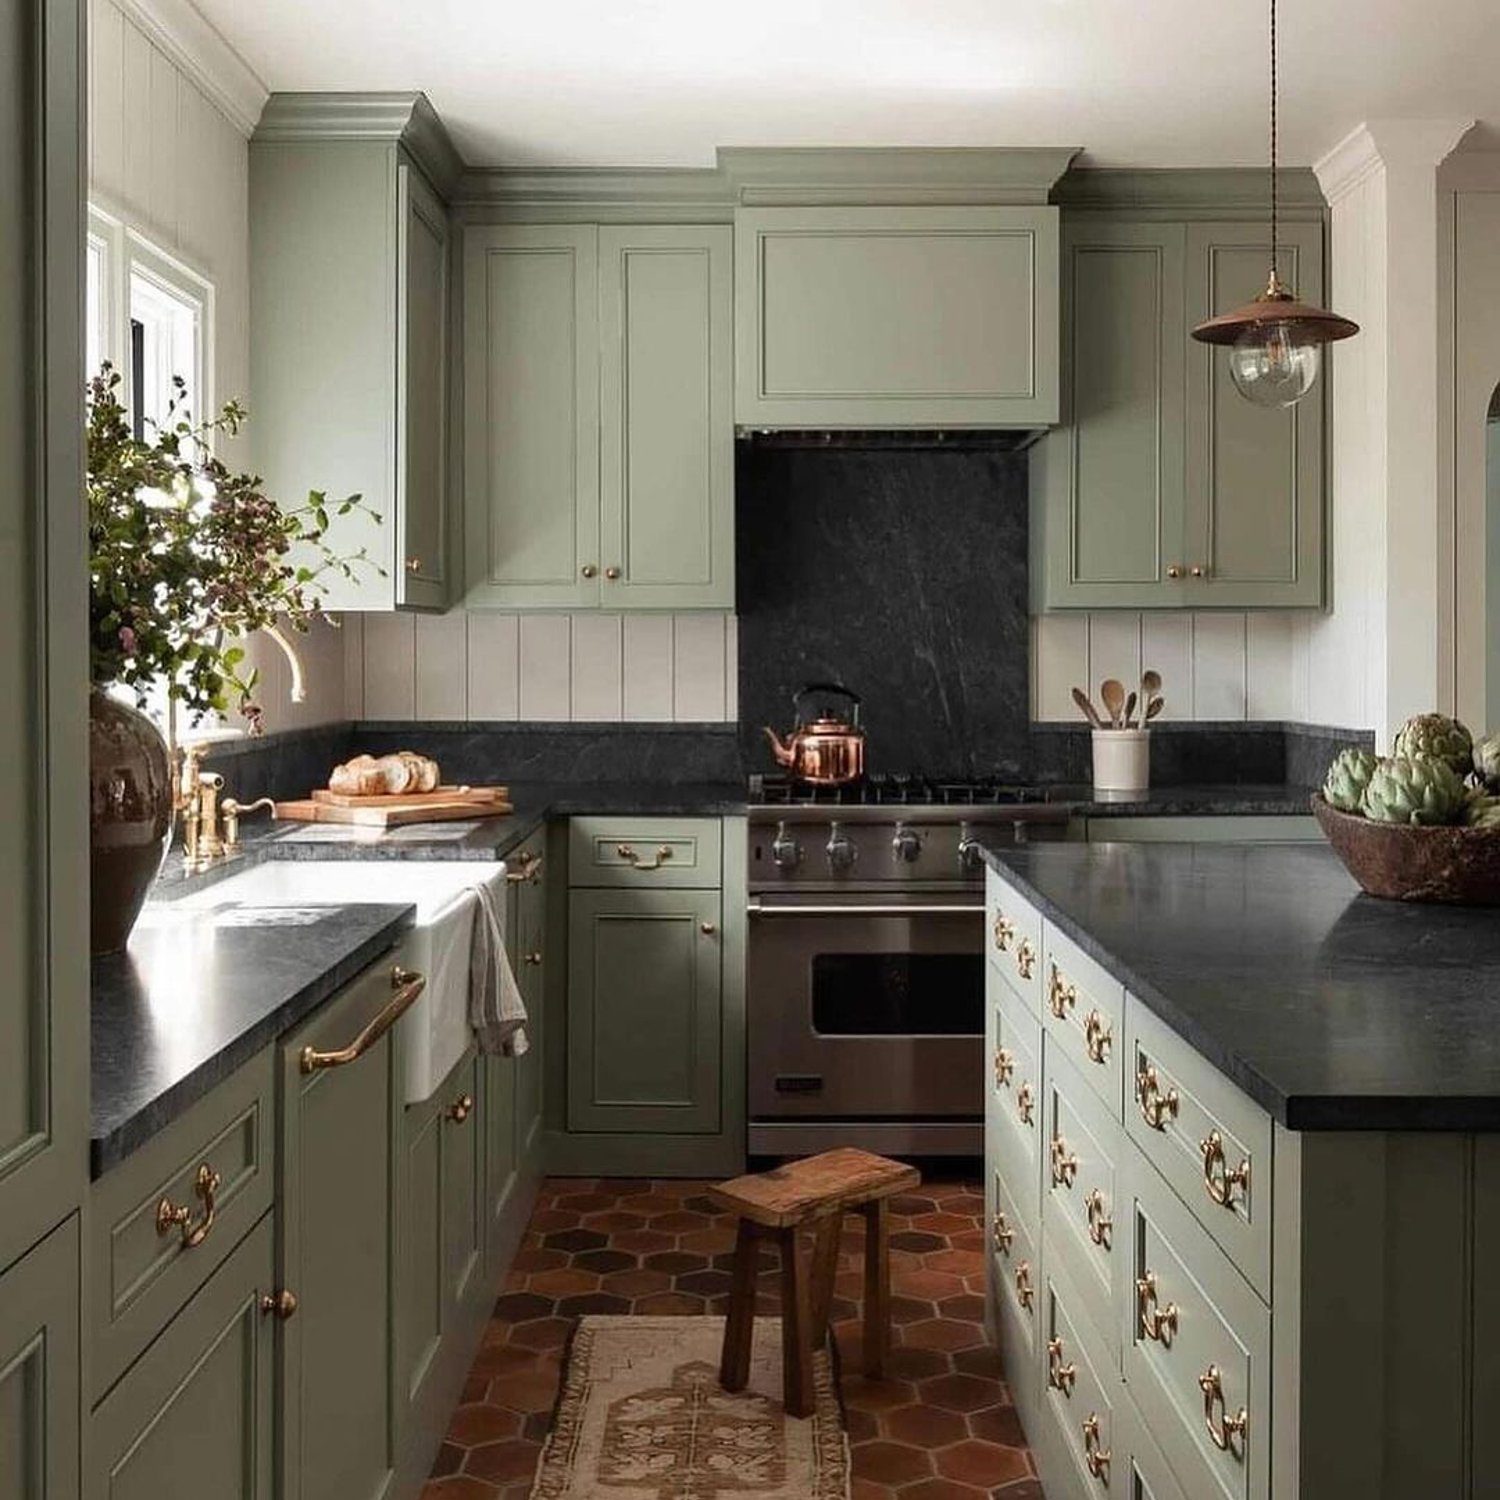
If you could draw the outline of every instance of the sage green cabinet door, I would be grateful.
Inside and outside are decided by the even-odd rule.
[[[455,1069],[446,1088],[440,1092],[442,1245],[445,1303],[450,1321],[469,1297],[482,1270],[485,1228],[485,1167],[483,1131],[484,1115],[478,1056],[472,1053]]]
[[[581,608],[599,602],[599,497],[597,227],[588,225],[468,226],[464,239],[464,401],[466,598],[469,606]]]
[[[0,695],[9,710],[0,718],[0,752],[10,769],[0,781],[0,870],[7,894],[0,904],[0,946],[7,980],[0,990],[0,1267],[16,1259],[78,1206],[87,1185],[88,1049],[88,833],[86,784],[87,558],[81,507],[82,200],[82,13],[78,3],[39,4],[2,0],[0,18],[0,196],[12,209],[0,218],[0,320],[9,332],[0,354],[0,474]]]
[[[63,1224],[0,1277],[0,1500],[58,1500],[79,1493],[80,1433],[79,1223],[76,1217]]]
[[[442,609],[449,602],[447,579],[449,300],[448,296],[450,243],[447,213],[440,199],[417,170],[404,162],[398,167],[398,294],[397,399],[398,403],[397,556],[396,588],[399,603]]]
[[[1058,420],[1058,210],[1053,207],[802,207],[740,208],[736,214],[736,419],[740,424],[788,427],[894,428],[946,426],[1039,426]]]
[[[599,294],[601,357],[601,604],[607,608],[730,608],[734,599],[733,309],[732,230],[727,226],[603,226],[599,231]]]
[[[280,1495],[283,1500],[374,1500],[386,1492],[393,1474],[395,1147],[400,1111],[399,1073],[389,1030],[352,1062],[307,1071],[304,1048],[325,1052],[347,1048],[385,1009],[393,997],[395,979],[388,966],[378,963],[318,1011],[280,1046],[281,1094],[278,1211],[279,1283],[300,1299],[297,1314],[280,1326]]]
[[[1186,482],[1188,529],[1183,540],[1187,574],[1181,600],[1192,607],[1321,605],[1324,597],[1324,443],[1326,369],[1314,391],[1291,409],[1267,410],[1251,404],[1233,387],[1226,348],[1193,344],[1188,354]],[[1200,223],[1188,226],[1187,326],[1246,302],[1264,288],[1270,256],[1265,224]],[[1277,267],[1284,281],[1309,302],[1320,303],[1323,295],[1323,226],[1315,222],[1283,224]]]
[[[281,1324],[262,1310],[262,1299],[273,1294],[274,1235],[269,1213],[200,1289],[96,1409],[90,1419],[83,1496],[88,1500],[270,1500],[275,1493],[273,1447],[274,1342],[298,1321]],[[339,1434],[320,1430],[308,1441],[339,1443]],[[315,1491],[319,1500],[333,1500],[347,1491]]]
[[[535,854],[528,878],[511,887],[516,896],[511,910],[509,950],[528,1015],[527,1031],[528,1052],[513,1061],[514,1085],[515,1150],[518,1165],[532,1160],[539,1149],[543,1117],[542,1093],[545,1007],[544,976],[548,960],[546,930],[547,891],[543,863],[544,835],[538,834],[516,853],[519,860]]]
[[[571,892],[569,903],[567,1029],[567,1118],[570,1131],[708,1134],[720,1129],[721,1027],[720,894],[713,890],[584,889]]]
[[[1064,424],[1048,433],[1030,452],[1030,478],[1034,499],[1034,582],[1042,607],[1163,604],[1179,589],[1166,570],[1182,562],[1185,442],[1184,376],[1187,344],[1184,314],[1185,227],[1181,224],[1085,221],[1065,226],[1063,240]]]
[[[424,1397],[438,1368],[437,1358],[445,1326],[445,1260],[443,1238],[443,1117],[436,1100],[438,1096],[419,1105],[405,1107],[403,1115],[401,1158],[396,1207],[399,1250],[397,1282],[397,1388],[399,1409],[407,1414],[425,1406]]]

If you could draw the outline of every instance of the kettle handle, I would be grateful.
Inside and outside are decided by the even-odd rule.
[[[841,696],[849,701],[853,711],[851,722],[857,728],[860,720],[861,696],[842,684],[832,682],[808,683],[792,695],[792,701],[795,714],[799,725],[801,721],[801,705],[804,699],[817,694],[829,694]]]

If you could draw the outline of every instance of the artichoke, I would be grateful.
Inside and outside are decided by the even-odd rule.
[[[1347,813],[1358,814],[1361,810],[1361,801],[1365,790],[1379,762],[1373,753],[1355,748],[1343,750],[1330,765],[1323,787],[1324,798],[1332,806]]]
[[[1461,778],[1467,776],[1472,769],[1474,748],[1470,731],[1460,722],[1443,714],[1429,713],[1410,718],[1396,734],[1392,748],[1393,756],[1410,759],[1428,758],[1443,761]]]
[[[1473,769],[1486,788],[1492,791],[1500,791],[1500,731],[1483,737],[1475,743],[1472,757]]]
[[[1470,797],[1464,812],[1464,822],[1470,827],[1480,829],[1500,829],[1500,797],[1484,795]]]
[[[1456,822],[1463,816],[1468,799],[1463,781],[1444,760],[1394,756],[1380,762],[1374,770],[1362,797],[1361,810],[1370,820],[1396,824],[1441,825]]]

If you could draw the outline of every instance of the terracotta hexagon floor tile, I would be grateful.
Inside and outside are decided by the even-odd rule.
[[[890,1485],[899,1486],[932,1474],[930,1458],[926,1451],[903,1444],[880,1439],[855,1445],[851,1449],[852,1468],[855,1475]]]
[[[576,1228],[580,1222],[581,1216],[576,1213],[549,1208],[539,1210],[534,1213],[530,1222],[534,1230],[545,1236],[552,1232]]]
[[[893,1277],[893,1290],[901,1295],[935,1302],[954,1296],[964,1294],[964,1282],[960,1277],[935,1270],[917,1269]]]
[[[566,1252],[539,1248],[519,1250],[512,1261],[512,1269],[529,1273],[557,1268],[566,1264],[568,1257]]]
[[[858,1374],[851,1374],[846,1370],[842,1378],[845,1406],[876,1412],[911,1404],[916,1399],[914,1389],[909,1383],[901,1381],[872,1381]]]
[[[461,1405],[450,1418],[445,1442],[465,1449],[517,1435],[520,1429],[520,1416],[513,1411],[487,1404]]]
[[[886,1368],[890,1377],[916,1381],[951,1372],[951,1364],[947,1355],[939,1351],[902,1345],[891,1349],[888,1353]]]
[[[977,1439],[970,1439],[939,1451],[934,1458],[940,1475],[985,1489],[1028,1476],[1025,1454],[1015,1449]]]
[[[954,1234],[973,1231],[973,1218],[940,1211],[914,1216],[912,1220],[912,1229],[919,1231],[924,1231],[946,1236]]]
[[[598,1289],[601,1281],[600,1273],[567,1267],[562,1269],[535,1274],[531,1279],[530,1290],[533,1294],[539,1293],[555,1301],[559,1297],[587,1293]]]
[[[644,1216],[616,1209],[605,1212],[585,1215],[582,1221],[583,1228],[614,1235],[620,1231],[637,1230],[644,1228],[647,1221]]]
[[[944,1237],[930,1233],[911,1230],[894,1233],[889,1236],[889,1243],[892,1250],[898,1250],[921,1254],[943,1250],[947,1243]]]
[[[675,1206],[672,1211],[658,1215],[653,1215],[649,1220],[649,1227],[664,1233],[684,1234],[690,1232],[707,1230],[710,1226],[710,1221],[704,1215],[688,1212]]]
[[[904,1487],[899,1492],[900,1500],[989,1500],[989,1491],[953,1481],[947,1478],[937,1477]]]
[[[571,1318],[592,1314],[616,1316],[627,1314],[631,1311],[632,1303],[628,1298],[599,1291],[559,1300],[557,1311],[560,1317]]]
[[[953,1353],[953,1364],[956,1371],[993,1379],[998,1381],[1003,1371],[1003,1361],[999,1351],[983,1341],[977,1345]]]
[[[1018,1413],[1014,1407],[1008,1404],[1003,1404],[970,1413],[967,1418],[968,1430],[975,1437],[1016,1449],[1025,1449],[1026,1439]]]
[[[644,1257],[643,1268],[666,1272],[674,1276],[706,1269],[708,1264],[706,1256],[676,1251],[667,1251]]]
[[[972,1348],[983,1343],[984,1333],[981,1325],[947,1319],[929,1319],[924,1321],[908,1324],[903,1327],[900,1335],[904,1345],[950,1352]]]
[[[948,1249],[925,1255],[924,1260],[925,1269],[954,1274],[961,1277],[982,1276],[984,1271],[983,1254],[980,1250],[962,1250]]]
[[[551,1370],[534,1369],[507,1373],[496,1377],[490,1384],[490,1402],[522,1414],[551,1411],[557,1394],[557,1375]]]
[[[668,1273],[640,1268],[609,1273],[602,1280],[602,1291],[622,1297],[635,1298],[670,1290],[673,1279]]]
[[[647,1229],[613,1232],[610,1237],[610,1243],[617,1248],[638,1254],[645,1254],[670,1250],[675,1242],[675,1237]]]
[[[873,1440],[881,1435],[881,1428],[876,1414],[862,1408],[854,1407],[845,1407],[845,1426],[848,1439],[851,1444]]]
[[[928,1301],[896,1293],[890,1298],[891,1317],[892,1323],[898,1325],[932,1319],[934,1315],[934,1304]]]
[[[934,1449],[963,1440],[969,1435],[964,1418],[958,1414],[927,1405],[918,1404],[899,1407],[882,1413],[879,1420],[882,1432],[888,1437],[927,1449]]]
[[[890,1487],[861,1477],[855,1476],[852,1480],[849,1500],[894,1500],[895,1493]]]
[[[550,1315],[554,1306],[554,1298],[532,1291],[524,1293],[512,1293],[503,1295],[497,1299],[493,1307],[493,1317],[505,1322],[519,1323]]]
[[[457,1474],[465,1457],[465,1449],[451,1442],[445,1441],[441,1444],[429,1474],[429,1478],[440,1478]]]
[[[573,1319],[564,1317],[555,1317],[515,1326],[511,1334],[511,1344],[537,1350],[559,1349],[566,1341],[573,1327]]]
[[[473,1449],[466,1460],[465,1473],[497,1481],[517,1480],[534,1474],[540,1449],[540,1444],[522,1439],[513,1439]]]
[[[422,1489],[420,1500],[493,1500],[497,1493],[495,1485],[468,1475],[458,1475],[428,1482]]]
[[[676,1289],[690,1294],[708,1297],[727,1293],[731,1287],[732,1281],[730,1273],[722,1270],[705,1269],[682,1274],[676,1277]]]
[[[633,1268],[637,1263],[637,1257],[627,1252],[610,1248],[580,1252],[573,1257],[572,1264],[573,1269],[603,1274]]]
[[[597,1232],[575,1228],[560,1232],[547,1234],[543,1241],[545,1248],[574,1252],[602,1248],[607,1244],[607,1237]]]
[[[965,1414],[994,1404],[995,1386],[993,1382],[963,1374],[951,1374],[920,1382],[918,1388],[922,1400],[948,1410]]]
[[[677,1210],[679,1199],[652,1191],[646,1193],[622,1197],[617,1206],[624,1211],[642,1215],[663,1214]]]
[[[955,1297],[944,1299],[938,1303],[938,1314],[942,1317],[982,1323],[985,1313],[985,1297],[963,1292]]]
[[[637,1315],[685,1315],[702,1314],[705,1310],[704,1298],[676,1292],[665,1292],[636,1299],[634,1311]]]
[[[619,1199],[615,1193],[586,1192],[573,1195],[558,1196],[554,1206],[556,1210],[572,1212],[581,1215],[606,1210],[614,1207]]]
[[[934,1211],[936,1207],[936,1199],[927,1196],[914,1194],[896,1195],[889,1200],[890,1212],[898,1214],[912,1216]]]
[[[488,1386],[488,1377],[478,1376],[471,1373],[462,1387],[460,1398],[461,1404],[466,1404],[482,1402],[487,1398]]]
[[[987,1247],[989,1242],[987,1236],[979,1230],[950,1234],[949,1239],[950,1248],[957,1249],[983,1252]]]
[[[736,1239],[736,1230],[731,1227],[712,1226],[708,1228],[686,1233],[681,1236],[679,1243],[682,1250],[716,1257],[721,1254],[732,1254]]]

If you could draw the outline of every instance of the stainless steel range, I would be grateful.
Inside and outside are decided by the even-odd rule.
[[[909,1155],[978,1155],[982,1152],[984,991],[982,843],[1064,837],[1068,812],[1033,789],[986,782],[931,782],[921,778],[873,777],[850,786],[815,792],[779,778],[751,778],[748,945],[749,1147],[754,1154],[800,1154],[842,1143]]]

